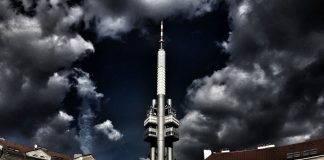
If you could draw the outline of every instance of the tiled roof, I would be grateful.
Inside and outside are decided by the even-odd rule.
[[[324,154],[324,139],[319,139],[321,140],[315,140],[289,145],[270,148],[262,149],[246,150],[229,152],[227,153],[214,153],[206,159],[209,160],[288,160],[292,159],[291,160],[299,158],[304,158],[322,154]]]
[[[35,148],[24,145],[18,144],[11,142],[10,142],[6,140],[0,139],[0,145],[1,145],[5,148],[9,148],[17,150],[21,153],[25,154],[26,153],[35,150],[33,149]],[[72,158],[68,155],[61,153],[50,151],[49,151],[45,149],[46,150],[42,150],[52,157],[56,157],[61,158],[64,160],[72,160]]]

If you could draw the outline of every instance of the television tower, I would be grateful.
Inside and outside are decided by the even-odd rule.
[[[144,134],[144,140],[150,143],[150,160],[174,160],[173,155],[173,143],[179,140],[179,137],[177,129],[179,127],[180,123],[176,117],[176,113],[172,106],[172,99],[166,99],[166,90],[165,86],[166,74],[166,53],[163,47],[164,43],[163,34],[163,21],[161,21],[161,29],[160,48],[157,54],[157,95],[156,99],[153,99],[149,110],[147,114],[147,117],[144,122],[145,133]]]

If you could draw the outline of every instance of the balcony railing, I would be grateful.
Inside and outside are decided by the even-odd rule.
[[[174,115],[167,115],[169,116],[165,116],[165,124],[169,124],[170,123],[176,125],[178,127],[180,124],[179,119],[178,121]]]
[[[171,137],[169,138],[179,139],[179,134],[176,128],[172,127],[168,127],[170,128],[166,128],[165,132],[165,136],[166,138]]]
[[[157,117],[152,115],[150,115],[145,119],[144,124],[145,127],[148,123],[154,124],[157,124]]]
[[[144,139],[150,139],[158,137],[157,136],[157,129],[153,128],[147,128],[144,133]]]
[[[178,127],[180,124],[179,120],[177,119],[176,118],[174,115],[167,115],[169,116],[165,116],[165,124],[173,124]],[[145,119],[144,123],[144,127],[145,126],[150,123],[153,124],[157,124],[157,116],[150,115]]]

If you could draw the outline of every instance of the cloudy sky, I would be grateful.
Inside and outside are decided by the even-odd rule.
[[[289,144],[324,137],[324,54],[324,1],[318,0],[195,0],[0,0],[0,136],[12,141],[32,146],[36,144],[53,150],[68,153],[92,153],[99,160],[134,160],[145,159],[148,155],[148,145],[143,140],[143,123],[148,107],[156,92],[156,55],[159,45],[159,20],[165,19],[167,63],[167,96],[173,99],[181,123],[180,132],[180,141],[175,144],[176,158],[182,160],[193,160],[202,159],[202,149],[207,148],[217,151],[223,148],[235,149],[254,148],[260,144],[271,143],[278,145]]]

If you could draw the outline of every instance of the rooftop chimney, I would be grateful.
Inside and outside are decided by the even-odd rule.
[[[231,151],[228,149],[223,149],[222,148],[221,153],[227,153]]]
[[[209,149],[205,149],[204,152],[204,160],[208,158],[212,153],[213,152]]]

